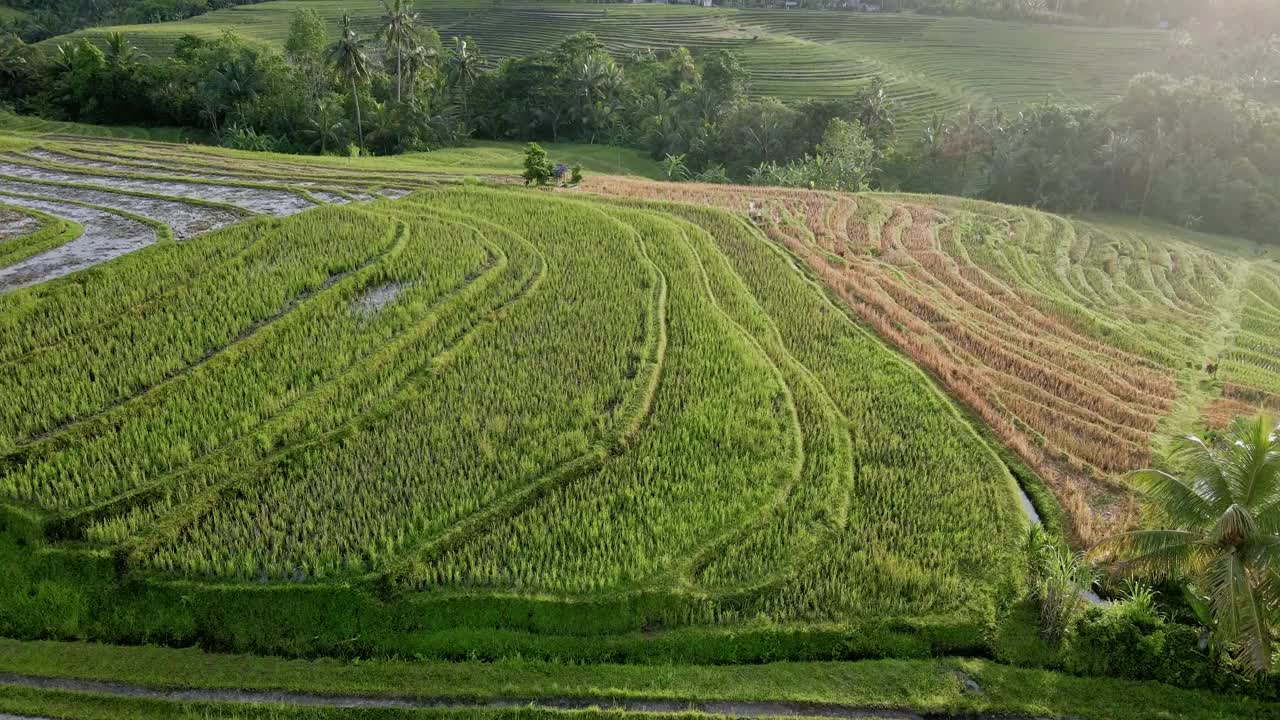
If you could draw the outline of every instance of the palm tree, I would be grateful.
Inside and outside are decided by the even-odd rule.
[[[940,157],[946,150],[954,130],[952,126],[941,113],[934,112],[929,123],[925,128],[924,135],[925,146],[928,150],[930,155],[935,158]]]
[[[261,72],[253,61],[242,54],[218,63],[201,83],[198,96],[201,107],[199,114],[208,120],[215,135],[219,132],[219,118],[230,111],[239,103],[253,100],[258,95],[262,82]]]
[[[366,50],[367,41],[361,38],[351,26],[351,17],[344,13],[341,22],[341,33],[339,38],[330,48],[328,54],[329,61],[336,67],[341,75],[350,83],[355,104],[358,139],[362,155],[364,151],[364,137],[358,86],[367,81],[371,74],[370,63]]]
[[[1169,150],[1169,139],[1165,131],[1165,125],[1163,117],[1157,117],[1154,126],[1142,135],[1140,142],[1140,146],[1144,156],[1144,162],[1146,177],[1143,194],[1139,210],[1139,217],[1145,217],[1156,174]]]
[[[862,101],[858,119],[868,134],[875,139],[880,140],[892,137],[896,130],[896,122],[894,116],[895,104],[892,98],[888,95],[885,84],[882,78],[876,76],[873,80],[869,91]]]
[[[54,55],[53,61],[54,65],[60,73],[67,73],[73,70],[78,63],[79,58],[82,51],[82,43],[66,42],[58,46]]]
[[[0,86],[7,86],[16,85],[21,78],[29,71],[29,66],[26,56],[26,45],[16,34],[6,38],[0,37],[0,68]]]
[[[415,44],[404,53],[404,67],[410,79],[409,88],[410,97],[415,96],[416,79],[424,72],[431,69],[437,58],[436,48]]]
[[[576,115],[579,121],[585,127],[589,125],[591,129],[591,141],[593,144],[603,116],[607,116],[612,110],[611,104],[607,102],[615,95],[622,81],[622,77],[618,67],[606,56],[592,54],[576,69],[573,75],[574,94],[577,101]]]
[[[130,43],[124,34],[117,32],[111,32],[107,38],[105,58],[108,65],[116,70],[124,70],[133,68],[146,56],[139,51],[137,47]]]
[[[1156,528],[1126,532],[1103,541],[1098,548],[1117,551],[1122,569],[1155,577],[1188,579],[1207,596],[1220,640],[1235,648],[1237,656],[1253,671],[1264,672],[1270,669],[1272,641],[1269,615],[1280,591],[1280,433],[1274,420],[1264,415],[1251,419],[1239,418],[1214,442],[1188,436],[1177,445],[1172,460],[1185,471],[1180,478],[1155,469],[1142,470],[1131,476],[1146,498]]]
[[[403,61],[405,54],[411,52],[417,41],[415,26],[419,16],[413,9],[413,0],[382,0],[387,14],[383,17],[382,34],[389,48],[395,52],[397,69],[397,102],[401,101],[403,89]]]
[[[107,37],[104,59],[108,71],[105,78],[104,101],[111,115],[118,117],[130,115],[134,110],[130,107],[136,98],[136,82],[140,62],[144,57],[136,47],[130,43],[124,34],[112,31]]]
[[[1130,130],[1111,130],[1108,141],[1101,146],[1098,152],[1103,162],[1103,167],[1109,171],[1112,190],[1120,199],[1121,207],[1128,207],[1128,183],[1121,181],[1122,172],[1126,177],[1138,163],[1137,156],[1139,143],[1135,135]]]
[[[314,114],[309,117],[307,127],[304,131],[304,135],[309,138],[314,138],[310,150],[319,150],[322,155],[327,154],[328,148],[339,144],[346,128],[332,104],[325,101],[318,101],[316,105]]]
[[[475,49],[474,43],[455,36],[454,41],[454,47],[446,61],[447,79],[449,86],[458,90],[463,108],[463,116],[464,124],[469,126],[469,114],[467,106],[469,88],[479,76],[483,58]]]
[[[697,63],[687,48],[681,47],[672,53],[670,60],[670,65],[678,84],[698,85],[700,78]]]

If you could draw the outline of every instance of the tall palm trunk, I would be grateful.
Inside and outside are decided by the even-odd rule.
[[[1154,178],[1156,157],[1153,151],[1149,157],[1147,163],[1147,174],[1143,197],[1141,203],[1139,217],[1145,217],[1149,198],[1152,191]]]
[[[403,49],[397,49],[397,103],[402,102],[402,88],[403,84],[402,67],[402,61]]]
[[[357,120],[358,143],[360,148],[360,152],[362,156],[365,154],[360,103],[355,78],[353,77],[351,81],[356,112]]]
[[[463,114],[464,126],[464,130],[469,130],[470,126],[470,120],[468,107],[467,90],[467,84],[465,74],[461,81]]]

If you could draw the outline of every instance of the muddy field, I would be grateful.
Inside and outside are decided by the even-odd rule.
[[[335,177],[323,171],[312,174],[305,166],[280,167],[252,164],[224,168],[181,157],[124,158],[90,149],[37,148],[26,152],[0,154],[0,204],[36,209],[81,223],[85,229],[83,237],[0,270],[0,293],[61,277],[156,242],[156,229],[129,216],[139,216],[170,228],[175,239],[181,241],[235,224],[253,213],[284,217],[324,204],[345,204],[403,197],[412,191],[407,187],[381,187],[386,178]],[[39,221],[16,212],[0,210],[0,243],[39,229]],[[401,288],[387,287],[356,304],[355,312],[375,315],[382,306],[393,301]],[[260,177],[253,172],[269,167],[274,177]]]
[[[157,237],[154,229],[140,222],[104,211],[55,201],[16,197],[0,194],[0,202],[42,211],[78,222],[84,227],[84,232],[79,238],[61,246],[0,269],[0,293],[54,279],[139,249],[155,242]]]
[[[172,228],[176,239],[185,239],[238,222],[242,218],[230,211],[185,203],[177,200],[169,200],[125,195],[104,190],[35,184],[0,179],[0,192],[30,195],[53,201],[64,200],[89,204],[136,214],[167,225]]]
[[[0,208],[0,242],[13,239],[33,232],[40,227],[39,221],[26,215]]]
[[[291,191],[221,185],[186,183],[163,180],[149,180],[134,178],[116,178],[56,171],[0,160],[0,174],[36,180],[98,186],[106,189],[149,193],[228,204],[254,212],[283,217],[314,207],[314,203]]]
[[[140,162],[136,164],[84,158],[46,150],[34,150],[11,158],[27,158],[60,165],[85,167],[128,174],[190,178],[196,180],[236,183],[250,182],[284,188],[290,186],[307,188],[321,186],[351,192],[350,184],[341,181],[297,179],[282,180],[278,178],[245,174],[238,175],[219,172],[197,166],[180,163],[154,163]],[[344,204],[349,201],[341,195],[323,190],[311,191],[314,196],[326,203]],[[373,200],[372,196],[366,194],[361,200]]]

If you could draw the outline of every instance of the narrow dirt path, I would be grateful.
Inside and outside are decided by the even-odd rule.
[[[449,709],[504,709],[530,707],[558,710],[582,710],[594,708],[616,711],[656,714],[701,713],[710,715],[746,718],[835,718],[845,720],[930,720],[934,718],[999,718],[1003,720],[1031,720],[1028,716],[981,714],[944,715],[919,713],[903,708],[871,708],[815,703],[759,701],[686,701],[656,698],[585,698],[563,697],[535,698],[499,698],[486,700],[313,694],[297,692],[221,689],[165,689],[127,683],[39,677],[0,673],[0,686],[56,691],[64,691],[160,701],[276,705],[324,708]],[[0,720],[43,720],[35,717],[0,714]]]

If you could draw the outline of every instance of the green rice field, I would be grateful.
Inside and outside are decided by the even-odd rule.
[[[917,195],[853,194],[651,181],[657,168],[634,155],[575,145],[551,150],[589,165],[583,186],[536,191],[516,186],[519,149],[495,143],[437,153],[357,159],[271,155],[146,140],[26,133],[0,143],[0,210],[16,229],[0,250],[0,497],[1,635],[171,644],[278,654],[496,659],[515,655],[588,661],[717,662],[991,653],[991,630],[1005,623],[1025,581],[1024,536],[1033,521],[1081,546],[1134,521],[1123,473],[1149,463],[1166,437],[1277,399],[1274,336],[1280,271],[1274,257],[1248,243],[1115,218],[1070,218],[982,202]]]
[[[100,562],[155,590],[154,605],[192,585],[253,598],[272,588],[391,596],[410,607],[425,602],[433,631],[459,603],[485,615],[538,599],[521,626],[575,636],[560,615],[575,603],[592,603],[609,631],[732,625],[764,618],[783,625],[924,623],[962,647],[977,641],[1021,576],[1017,550],[1026,526],[1014,478],[982,435],[922,373],[858,324],[760,231],[731,213],[605,199],[579,192],[535,193],[509,187],[491,175],[486,186],[456,186],[459,155],[413,171],[414,156],[358,163],[260,156],[159,143],[36,138],[31,147],[0,157],[0,203],[80,218],[82,238],[0,270],[0,391],[10,400],[0,413],[0,489],[9,528],[38,550],[16,552],[29,580]],[[166,610],[143,632],[188,638],[208,628],[178,625]],[[46,601],[20,593],[6,600],[11,618],[26,618]],[[497,147],[480,147],[470,171],[505,162]],[[68,274],[68,259],[96,252],[98,261]],[[66,616],[54,611],[30,621],[65,628]],[[95,244],[113,233],[133,251]]]

